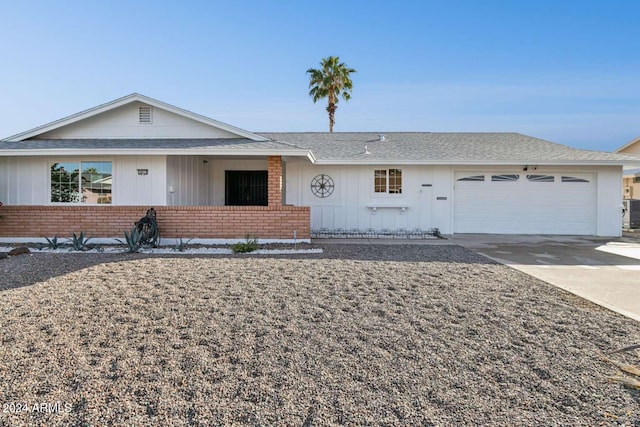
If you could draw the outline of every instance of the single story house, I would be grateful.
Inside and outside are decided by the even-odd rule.
[[[419,132],[365,133],[253,133],[138,94],[132,94],[0,141],[0,238],[5,240],[65,236],[82,231],[95,238],[117,238],[151,207],[156,207],[161,235],[165,238],[187,238],[241,240],[250,235],[266,240],[308,240],[315,230],[423,230],[438,228],[443,233],[564,234],[610,236],[621,235],[621,205],[620,188],[623,166],[640,166],[640,159],[628,155],[579,150],[516,133],[439,133]]]

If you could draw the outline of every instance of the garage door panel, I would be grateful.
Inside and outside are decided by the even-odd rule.
[[[544,176],[545,182],[533,181],[520,173],[518,181],[491,181],[493,175],[505,175],[504,172],[485,171],[477,173],[457,173],[456,180],[467,175],[484,176],[484,181],[455,181],[454,221],[454,232],[459,233],[554,234],[595,234],[595,214],[596,208],[595,175],[582,173],[552,174]],[[563,182],[563,176],[572,178],[572,182]],[[576,180],[586,180],[589,182],[574,182]]]

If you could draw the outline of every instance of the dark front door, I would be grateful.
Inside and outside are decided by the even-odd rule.
[[[268,206],[267,176],[267,171],[225,171],[225,204],[229,206]]]

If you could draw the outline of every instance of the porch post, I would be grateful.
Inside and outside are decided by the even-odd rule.
[[[282,184],[282,160],[281,156],[268,156],[268,206],[282,206]]]

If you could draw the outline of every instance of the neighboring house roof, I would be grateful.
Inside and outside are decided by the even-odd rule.
[[[136,93],[134,93],[83,111],[12,136],[4,139],[1,141],[23,141],[54,130],[120,107],[133,102],[141,102],[148,105],[165,110],[186,118],[227,131],[242,137],[255,141],[265,141],[264,137],[258,135],[225,123],[182,109],[146,96]]]
[[[13,155],[29,155],[33,156],[56,155],[169,155],[231,155],[235,154],[248,155],[265,155],[265,151],[272,155],[299,156],[309,156],[309,150],[300,148],[283,142],[270,141],[264,138],[260,141],[236,138],[227,139],[67,139],[45,140],[31,140],[15,142],[5,141],[0,141],[0,156]]]
[[[308,148],[320,164],[339,164],[352,163],[373,164],[377,163],[432,164],[609,164],[640,164],[640,158],[626,155],[576,149],[518,133],[442,133],[416,132],[364,133],[276,133],[266,132],[260,134],[275,141],[285,141],[301,148]]]
[[[615,153],[619,153],[625,150],[633,145],[637,143],[640,143],[640,137],[638,137],[621,147],[614,151]]]

